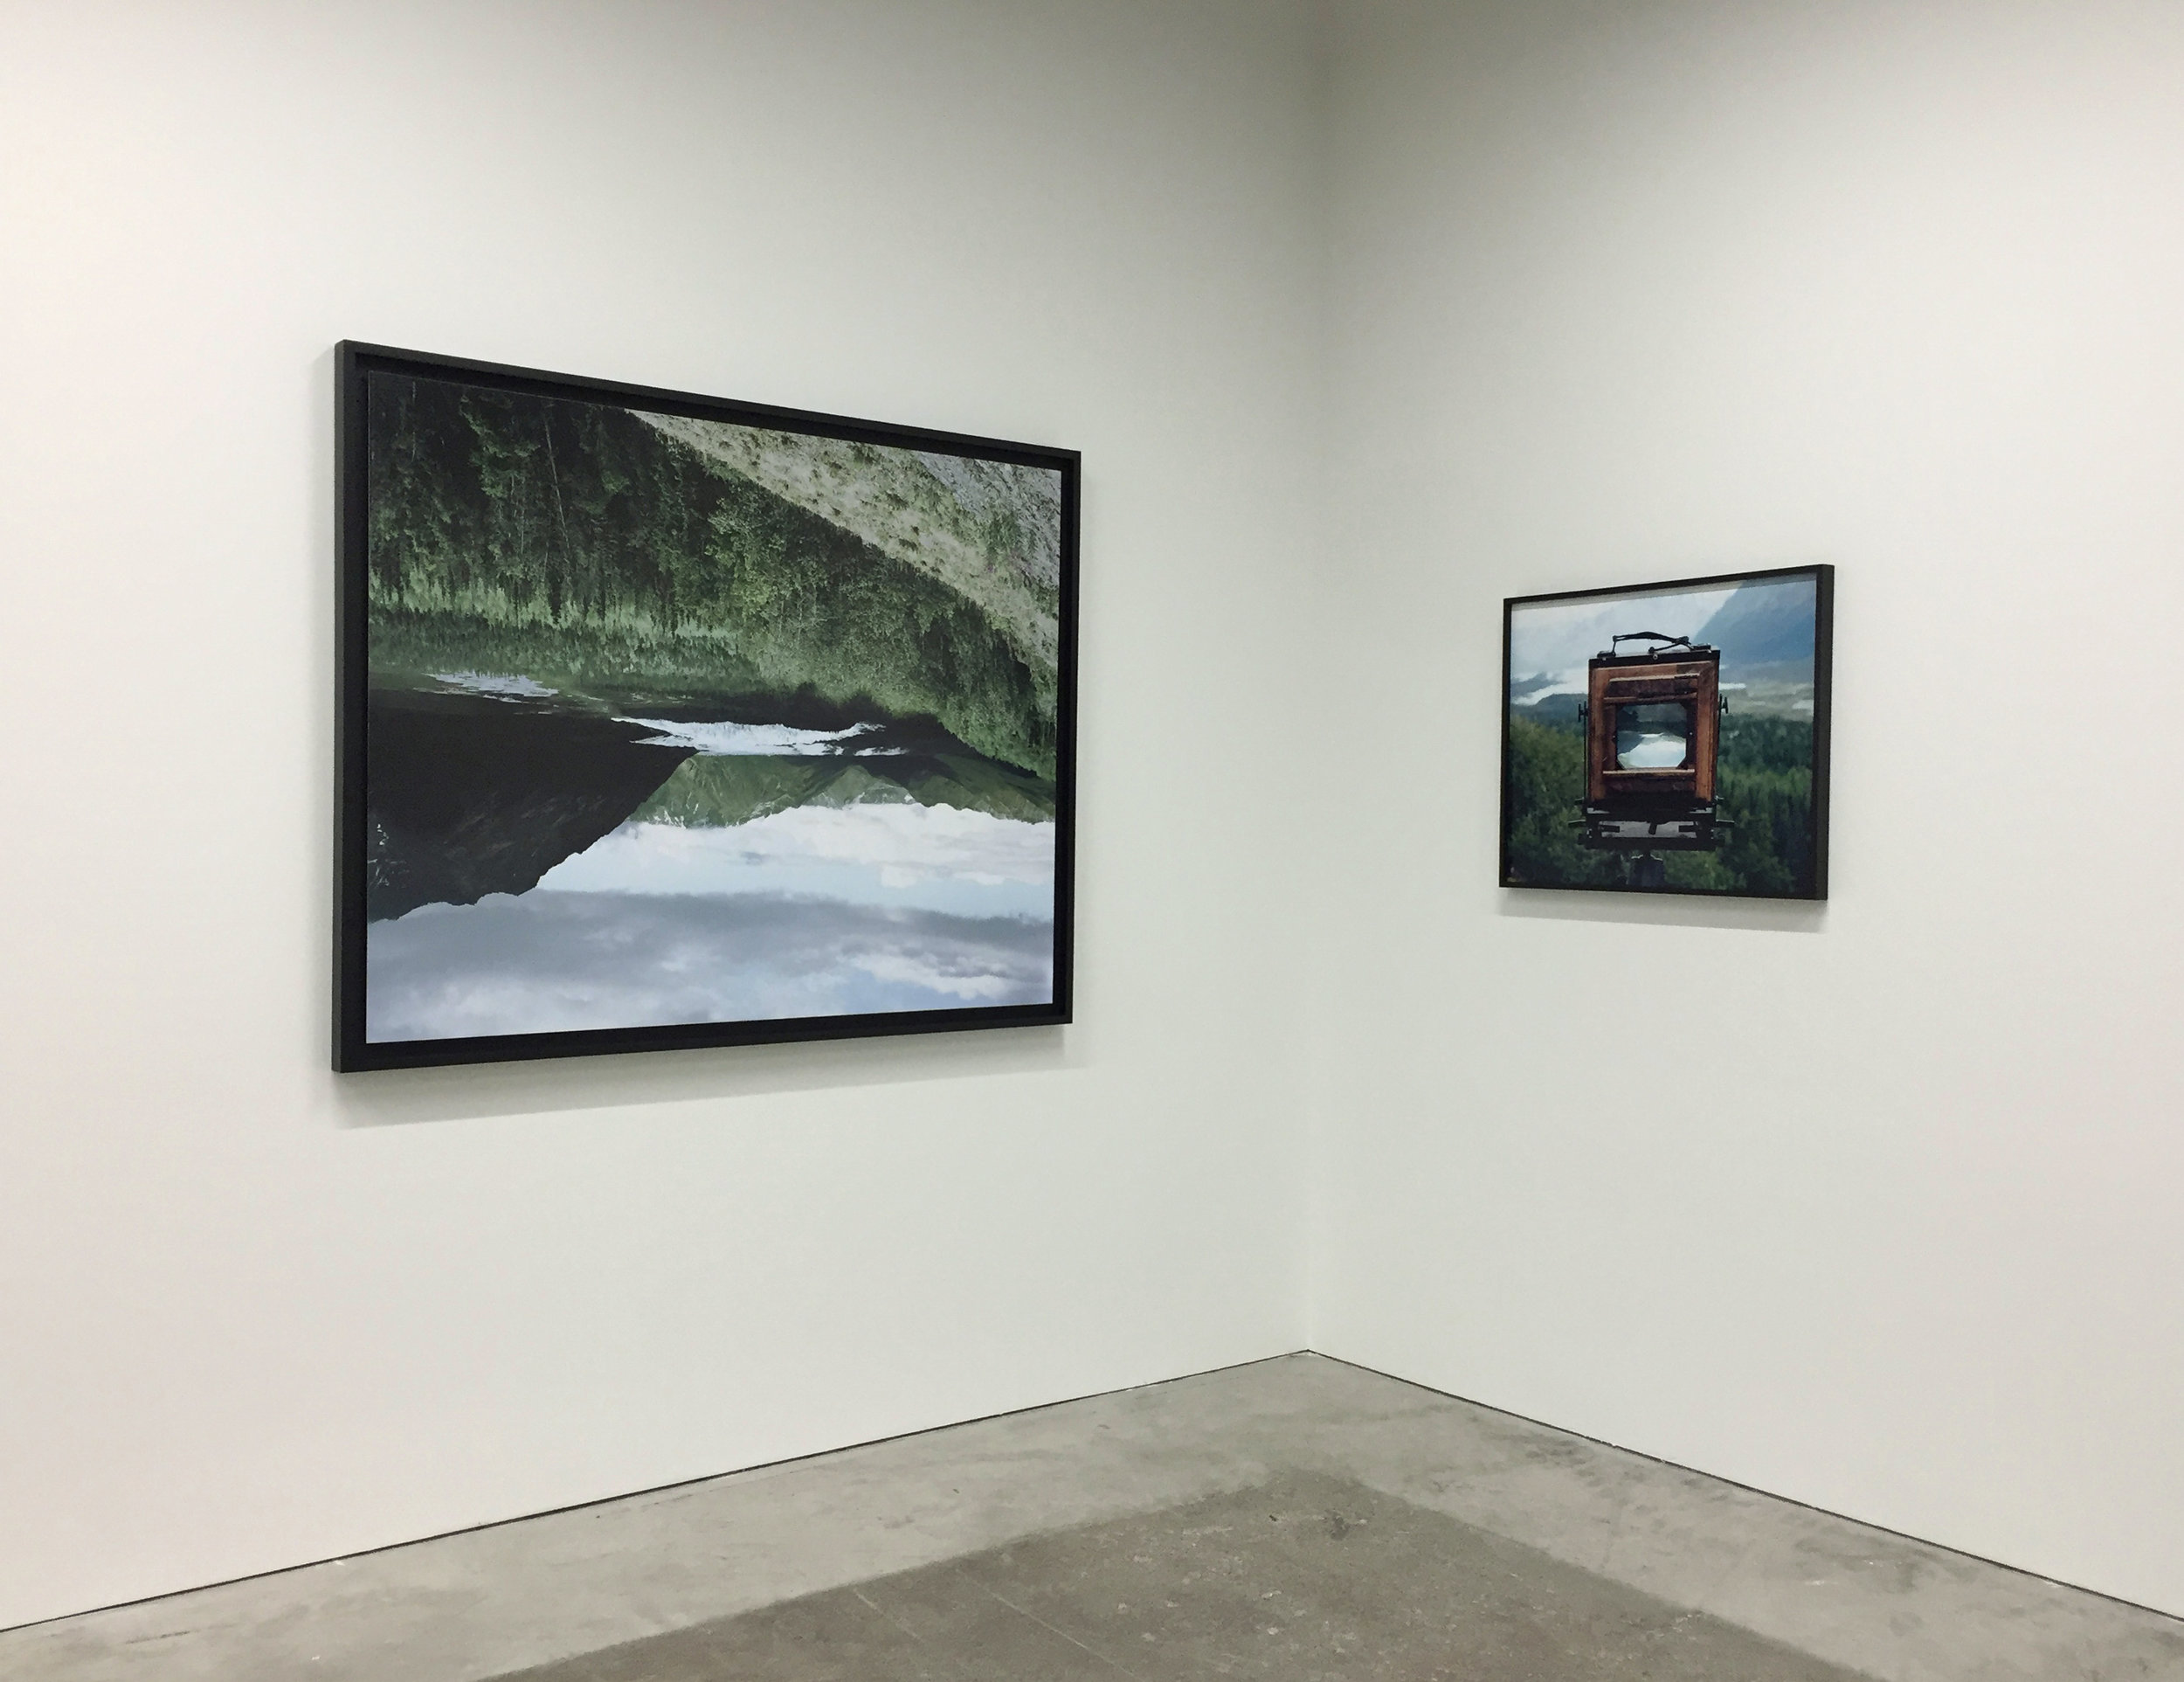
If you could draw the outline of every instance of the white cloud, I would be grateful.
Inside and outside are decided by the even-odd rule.
[[[436,673],[432,675],[436,681],[466,691],[497,699],[538,698],[552,696],[558,692],[528,677],[466,671],[454,673]]]
[[[865,955],[851,959],[856,967],[881,980],[909,984],[974,1002],[996,1002],[1006,996],[1012,985],[1009,976],[989,972],[944,970],[926,956],[900,952],[885,952]]]
[[[702,897],[535,891],[521,896],[491,896],[470,907],[430,906],[369,929],[367,1033],[375,1042],[1049,1001],[1053,993],[1053,924],[1048,919],[966,917],[764,895]]]
[[[847,753],[867,758],[902,753],[903,750],[853,745],[856,739],[880,728],[875,724],[860,723],[836,731],[807,730],[778,724],[750,724],[729,722],[691,723],[631,717],[617,721],[659,731],[644,744],[687,747],[702,755],[718,757],[816,757]]]

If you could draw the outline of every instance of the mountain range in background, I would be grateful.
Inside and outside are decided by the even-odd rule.
[[[1801,664],[1808,682],[1814,654],[1816,585],[1809,577],[1751,582],[1740,585],[1704,626],[1696,640],[1720,649],[1725,675],[1731,668],[1780,668]]]
[[[1522,634],[1513,626],[1509,698],[1516,716],[1574,729],[1586,687],[1585,661],[1607,648],[1615,633],[1655,630],[1720,649],[1723,686],[1736,710],[1791,717],[1810,717],[1814,703],[1816,581],[1809,575],[1749,580],[1729,591],[1653,593],[1517,610],[1532,620]]]

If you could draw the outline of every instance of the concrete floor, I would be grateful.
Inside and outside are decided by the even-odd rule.
[[[2184,1623],[1826,1516],[1314,1356],[1300,1355],[943,1430],[0,1635],[0,1673],[17,1682],[268,1681],[433,1682],[527,1675],[527,1682],[805,1682],[928,1678],[1040,1682],[1089,1678],[1431,1679],[1686,1682],[2032,1682],[2184,1679]]]
[[[950,1679],[951,1682],[1186,1682],[1187,1679],[1446,1678],[1468,1682],[1522,1682],[1560,1677],[1610,1682],[1672,1677],[1696,1682],[1856,1682],[1854,1675],[1720,1621],[1683,1609],[1429,1510],[1327,1474],[1285,1471],[1260,1486],[1151,1514],[1078,1527],[520,1672],[524,1682],[828,1682],[853,1678]]]

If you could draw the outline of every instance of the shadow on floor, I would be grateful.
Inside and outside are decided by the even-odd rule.
[[[1445,1516],[1336,1477],[1292,1472],[1260,1487],[1060,1532],[513,1673],[504,1682],[1166,1682],[1223,1675],[1289,1682],[1372,1679],[1397,1682],[1854,1682],[1855,1675],[1704,1614],[1684,1609]]]

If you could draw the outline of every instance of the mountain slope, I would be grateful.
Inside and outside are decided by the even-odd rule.
[[[1758,666],[1802,662],[1808,665],[1813,660],[1817,588],[1812,578],[1747,582],[1738,588],[1709,620],[1697,639],[1721,649],[1724,666]]]
[[[983,610],[1035,672],[1050,677],[1057,666],[1061,475],[1052,470],[950,457],[633,410],[636,420],[862,540],[874,549],[958,591]]]

